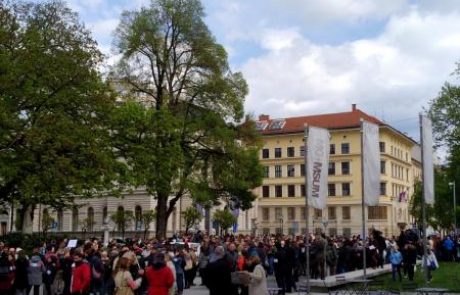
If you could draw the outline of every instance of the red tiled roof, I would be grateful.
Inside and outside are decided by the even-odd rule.
[[[343,129],[347,128],[360,127],[361,119],[380,125],[387,125],[375,117],[369,115],[354,107],[351,112],[346,112],[316,115],[308,116],[272,119],[267,120],[268,124],[267,128],[259,132],[264,135],[286,133],[292,133],[303,132],[305,124],[313,126],[331,129]],[[284,126],[280,129],[270,129],[270,124],[274,121],[278,121],[281,120],[285,120]]]

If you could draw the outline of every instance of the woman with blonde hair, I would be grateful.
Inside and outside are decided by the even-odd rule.
[[[253,271],[249,273],[250,278],[248,288],[249,286],[249,295],[264,295],[268,294],[266,275],[264,268],[261,264],[260,258],[256,255],[254,255],[249,258],[249,263],[253,269]]]
[[[142,278],[138,278],[137,280],[133,280],[131,273],[129,271],[130,264],[131,262],[129,258],[125,257],[120,257],[116,269],[114,273],[115,291],[114,295],[134,295],[134,291],[141,285]]]

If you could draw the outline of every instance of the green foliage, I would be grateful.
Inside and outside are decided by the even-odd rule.
[[[118,165],[109,140],[108,120],[114,105],[114,97],[102,79],[97,69],[103,57],[95,42],[73,12],[62,3],[52,2],[25,4],[12,4],[1,2],[0,7],[0,37],[0,201],[5,202],[15,201],[24,208],[31,207],[39,203],[62,209],[72,203],[75,196],[89,197],[111,188],[118,172]]]
[[[236,221],[236,219],[229,210],[225,209],[223,210],[216,210],[213,216],[213,220],[215,221],[219,224],[220,228],[226,232],[227,232],[228,228],[232,226]]]
[[[200,0],[158,0],[137,11],[124,12],[115,35],[115,48],[123,57],[113,69],[110,78],[117,86],[123,101],[114,114],[113,137],[117,153],[126,160],[126,164],[129,168],[124,180],[134,186],[145,186],[149,192],[157,198],[156,232],[158,237],[165,238],[167,220],[180,198],[189,193],[200,204],[210,206],[231,198],[237,198],[245,209],[250,207],[255,197],[250,190],[261,184],[262,170],[258,162],[259,141],[252,119],[243,120],[243,108],[244,98],[248,91],[247,85],[241,74],[231,72],[227,60],[227,55],[222,45],[217,43],[203,21],[204,14]]]
[[[147,237],[147,234],[150,229],[150,224],[155,220],[156,216],[156,214],[154,210],[150,210],[143,213],[141,217],[142,219],[142,223],[144,227],[144,241]]]
[[[51,217],[48,211],[49,210],[44,210],[41,219],[41,229],[43,233],[44,237],[46,237],[49,230],[51,229],[54,222],[54,218]]]
[[[115,213],[111,215],[111,219],[115,224],[117,226],[117,230],[121,232],[122,234],[122,238],[124,238],[126,229],[130,227],[131,226],[134,219],[134,215],[132,211],[128,210],[122,210],[118,209]]]
[[[184,220],[185,226],[185,233],[188,234],[188,230],[201,221],[203,217],[201,213],[194,207],[188,207],[185,211],[181,213]]]

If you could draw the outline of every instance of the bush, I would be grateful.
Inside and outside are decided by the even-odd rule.
[[[48,234],[45,240],[43,236],[37,233],[31,234],[23,234],[19,232],[14,232],[0,237],[0,241],[4,242],[8,247],[12,247],[16,248],[19,247],[23,249],[27,252],[30,253],[34,247],[39,247],[43,246],[44,242],[47,241],[53,241],[51,240],[58,241],[63,239],[67,237],[62,234],[58,235],[52,234]]]

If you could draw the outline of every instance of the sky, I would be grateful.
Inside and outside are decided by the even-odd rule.
[[[457,77],[452,75],[460,58],[460,6],[457,0],[379,0],[202,0],[206,15],[205,22],[216,38],[227,50],[232,71],[241,71],[248,83],[250,92],[245,101],[245,111],[254,115],[267,114],[274,118],[349,111],[353,102],[364,112],[377,117],[417,140],[419,136],[418,115],[439,92],[446,81],[458,84]],[[114,60],[111,50],[112,34],[117,25],[122,11],[137,9],[148,4],[150,0],[68,0],[69,6],[78,12],[81,19],[92,32],[102,50],[108,57],[108,64]]]

